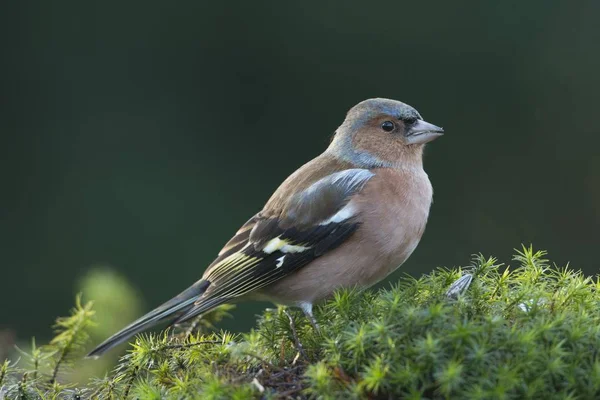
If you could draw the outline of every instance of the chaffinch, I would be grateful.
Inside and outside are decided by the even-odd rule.
[[[376,98],[366,100],[351,108],[326,150],[289,176],[274,193],[261,211],[248,220],[225,245],[199,281],[172,299],[137,320],[99,345],[89,356],[97,356],[134,335],[160,322],[168,320],[173,324],[181,323],[224,303],[242,300],[267,300],[280,304],[300,307],[313,323],[312,308],[314,304],[326,298],[340,287],[367,287],[381,280],[402,264],[416,248],[424,231],[432,199],[432,187],[422,163],[424,145],[443,134],[443,129],[424,121],[413,107],[395,100]]]

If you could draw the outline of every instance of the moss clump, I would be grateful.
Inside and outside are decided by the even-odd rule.
[[[4,393],[17,397],[24,392],[29,398],[80,395],[84,397],[107,399],[135,398],[144,399],[182,398],[227,399],[304,397],[325,399],[344,398],[482,398],[600,398],[600,282],[569,269],[550,266],[543,252],[525,248],[513,258],[519,265],[515,268],[503,267],[492,258],[476,257],[470,267],[439,270],[418,279],[406,277],[390,289],[374,292],[340,291],[331,301],[316,309],[321,332],[316,332],[300,313],[292,310],[290,314],[295,321],[294,331],[284,308],[268,310],[261,316],[256,330],[240,335],[183,329],[167,333],[138,337],[130,352],[122,359],[114,373],[81,388],[51,387],[48,379],[27,380],[15,366],[7,363],[0,366],[0,384]],[[446,294],[454,281],[468,273],[474,278],[467,291],[450,299]]]

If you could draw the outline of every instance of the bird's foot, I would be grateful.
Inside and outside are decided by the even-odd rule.
[[[314,330],[319,334],[321,333],[320,330],[320,328],[316,320],[312,314],[313,313],[307,313],[305,312],[304,314],[305,316],[309,321]]]
[[[304,314],[311,324],[313,328],[316,332],[320,334],[320,328],[313,314],[312,309],[312,304],[307,302],[302,302],[297,305],[302,309],[302,310]]]

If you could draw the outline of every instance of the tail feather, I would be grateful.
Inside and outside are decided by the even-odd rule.
[[[178,324],[186,322],[200,314],[212,309],[228,301],[228,298],[220,297],[210,299],[200,304],[195,303],[195,304],[178,314],[177,319],[172,324]]]
[[[97,357],[114,347],[124,342],[136,334],[146,330],[159,323],[169,319],[173,320],[186,313],[194,306],[194,302],[204,293],[210,284],[210,282],[202,279],[175,297],[140,318],[124,328],[106,340],[89,353],[87,357]]]

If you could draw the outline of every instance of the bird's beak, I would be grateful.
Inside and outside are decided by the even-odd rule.
[[[443,128],[434,125],[425,121],[421,120],[417,120],[415,124],[410,127],[406,134],[406,139],[409,144],[424,144],[431,141],[444,134]]]

